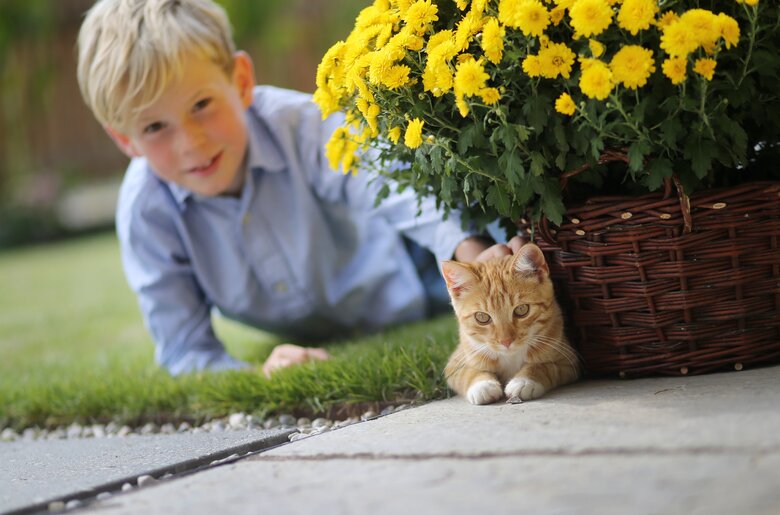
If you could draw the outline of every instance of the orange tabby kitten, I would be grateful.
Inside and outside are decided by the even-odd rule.
[[[443,263],[442,268],[460,329],[460,343],[447,364],[445,371],[449,387],[473,404],[490,404],[506,395],[508,402],[514,403],[535,399],[557,386],[574,381],[578,376],[578,358],[565,337],[561,310],[555,299],[548,268],[541,250],[535,245],[530,243],[523,246],[517,254],[485,262],[465,263],[449,261]]]

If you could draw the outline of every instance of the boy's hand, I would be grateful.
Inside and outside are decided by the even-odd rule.
[[[330,358],[329,354],[323,348],[308,348],[290,344],[283,344],[275,347],[270,355],[263,365],[262,369],[266,377],[270,377],[272,373],[278,369],[307,362],[313,360],[326,360]]]
[[[463,241],[456,251],[455,259],[458,261],[486,261],[508,255],[515,254],[526,242],[521,236],[514,236],[510,241],[505,244],[493,244],[491,245],[481,238],[470,238]]]

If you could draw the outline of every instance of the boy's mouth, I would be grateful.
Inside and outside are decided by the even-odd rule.
[[[212,158],[208,163],[203,166],[196,167],[190,168],[189,173],[201,176],[207,176],[212,174],[217,168],[224,152],[220,152]]]

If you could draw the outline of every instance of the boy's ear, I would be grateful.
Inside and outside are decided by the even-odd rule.
[[[253,99],[253,89],[255,85],[254,67],[250,56],[245,51],[239,51],[234,54],[234,67],[232,80],[237,89],[243,105],[245,109],[252,105]]]
[[[130,137],[110,127],[104,125],[104,129],[122,152],[131,158],[139,157],[143,154],[137,150]]]

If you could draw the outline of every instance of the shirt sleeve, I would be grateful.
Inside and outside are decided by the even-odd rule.
[[[313,162],[311,168],[313,186],[319,195],[326,200],[345,202],[353,208],[369,211],[384,218],[401,233],[433,252],[439,262],[453,258],[456,247],[465,239],[478,233],[474,230],[462,229],[460,213],[454,209],[450,211],[449,216],[445,219],[443,210],[436,207],[435,199],[431,195],[418,200],[415,192],[408,188],[402,192],[397,192],[397,185],[394,181],[360,169],[357,174],[344,174],[331,168],[325,154],[325,145],[334,131],[343,124],[344,118],[343,114],[335,114],[323,121],[316,106],[312,104],[313,114],[303,118],[303,135],[317,135],[308,145],[313,149]],[[391,194],[375,207],[375,199],[385,183],[390,188]],[[361,157],[365,160],[372,158],[370,153]]]
[[[211,322],[211,308],[196,280],[187,254],[176,231],[175,218],[178,208],[170,198],[166,198],[161,183],[154,189],[149,187],[149,181],[134,181],[132,177],[122,186],[117,214],[117,228],[123,265],[129,285],[136,294],[145,323],[156,345],[155,360],[173,375],[203,370],[217,370],[236,369],[249,366],[229,356],[214,333]],[[128,174],[140,172],[132,166]]]

